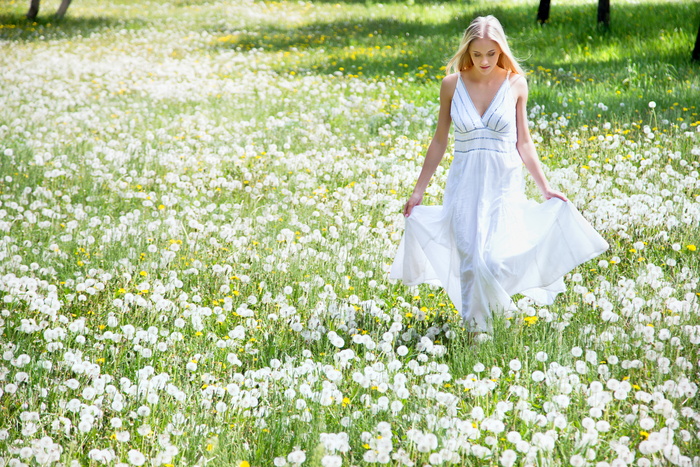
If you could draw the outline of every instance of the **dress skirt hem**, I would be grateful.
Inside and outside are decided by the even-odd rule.
[[[608,244],[583,217],[572,203],[553,198],[541,204],[526,200],[516,210],[520,215],[512,217],[508,227],[489,234],[488,248],[479,250],[469,258],[470,264],[467,268],[455,240],[459,235],[459,226],[453,225],[453,218],[443,206],[416,206],[405,222],[405,231],[390,272],[390,279],[399,279],[409,286],[425,283],[442,286],[468,326],[474,330],[489,331],[492,311],[515,308],[510,296],[520,293],[543,305],[552,304],[556,296],[565,290],[563,276],[577,266],[599,255],[608,248]]]

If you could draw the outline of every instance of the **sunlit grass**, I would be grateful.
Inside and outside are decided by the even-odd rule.
[[[251,465],[292,464],[304,450],[305,465],[322,465],[324,456],[339,455],[344,465],[359,465],[380,451],[381,438],[419,465],[432,461],[410,429],[433,434],[465,465],[499,465],[506,450],[518,451],[516,465],[577,463],[576,454],[610,464],[628,448],[638,462],[671,462],[661,451],[646,454],[644,442],[668,426],[674,429],[673,446],[689,457],[698,453],[696,363],[698,340],[698,144],[700,72],[688,59],[698,20],[694,2],[614,2],[611,32],[596,29],[595,2],[554,2],[549,25],[535,25],[536,2],[468,3],[408,2],[387,3],[211,2],[90,2],[72,4],[65,20],[57,24],[50,15],[57,4],[46,2],[36,24],[24,21],[25,1],[0,5],[0,346],[0,465],[13,459],[40,463],[31,442],[47,437],[61,447],[61,462],[141,464],[174,465]],[[402,231],[401,205],[411,190],[434,127],[442,68],[472,16],[496,13],[529,72],[531,129],[551,182],[563,189],[612,245],[609,251],[567,276],[568,289],[551,307],[538,307],[516,295],[520,311],[497,315],[492,335],[470,336],[443,290],[427,286],[408,288],[385,277]],[[426,204],[439,204],[451,154],[447,154],[426,196]],[[597,412],[589,396],[600,385],[610,396],[618,385],[630,385]],[[347,433],[349,450],[334,452],[321,441],[321,433]],[[593,425],[597,437],[591,453],[581,443]],[[531,457],[517,449],[514,432],[533,449]],[[503,432],[490,431],[484,417],[503,421]],[[553,432],[557,438],[551,452],[542,446]],[[689,392],[674,397],[678,385]]]

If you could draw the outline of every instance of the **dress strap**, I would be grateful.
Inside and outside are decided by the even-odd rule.
[[[505,81],[507,82],[508,87],[510,87],[512,83],[510,81],[512,73],[511,70],[507,70],[507,73]]]
[[[516,73],[517,76],[516,77],[512,82],[511,84],[519,80],[523,75],[521,74]],[[509,72],[510,74],[510,71]]]

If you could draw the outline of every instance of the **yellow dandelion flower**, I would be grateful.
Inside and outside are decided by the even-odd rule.
[[[529,317],[525,317],[524,320],[527,324],[527,325],[531,325],[535,324],[538,320],[538,317],[536,316],[527,316]]]

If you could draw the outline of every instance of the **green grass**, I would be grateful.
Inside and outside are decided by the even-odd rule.
[[[421,465],[430,459],[409,438],[411,428],[437,434],[441,446],[488,445],[486,431],[458,438],[455,424],[482,427],[472,408],[481,407],[491,418],[499,402],[522,403],[541,417],[564,392],[571,404],[557,409],[567,422],[527,423],[515,407],[501,418],[505,426],[486,458],[456,449],[461,464],[498,465],[503,451],[517,447],[505,437],[512,430],[529,442],[550,429],[559,435],[553,450],[520,457],[516,465],[568,465],[571,455],[587,454],[580,441],[591,417],[613,425],[600,433],[590,461],[612,463],[620,442],[651,462],[667,463],[662,453],[642,454],[645,438],[677,419],[674,442],[684,456],[698,453],[697,421],[681,413],[700,412],[697,395],[673,396],[667,385],[698,381],[697,366],[684,367],[680,356],[696,365],[700,256],[697,250],[699,65],[689,61],[700,15],[695,1],[613,3],[611,31],[602,31],[595,25],[595,2],[554,2],[548,25],[535,24],[536,2],[235,2],[175,1],[165,3],[76,1],[60,23],[50,17],[55,4],[46,2],[36,23],[25,21],[25,1],[0,4],[0,316],[0,465],[22,455],[18,450],[47,435],[62,448],[61,461],[90,465],[92,449],[112,449],[116,461],[127,462],[132,448],[166,465],[267,465],[299,448],[306,452],[306,465],[322,465],[321,433],[348,433],[350,452],[340,454],[345,465],[358,465],[379,439],[378,422],[390,422],[393,446]],[[610,242],[611,249],[567,278],[568,289],[551,307],[534,307],[516,295],[520,311],[496,316],[493,334],[470,337],[444,291],[428,286],[409,288],[388,280],[385,273],[403,228],[399,209],[412,188],[435,123],[439,83],[446,63],[472,17],[496,14],[528,73],[532,130],[550,180],[561,187]],[[627,399],[613,399],[598,416],[591,415],[588,397],[596,382],[614,386],[616,381],[634,385]],[[168,376],[168,385],[153,389],[157,402],[126,388],[148,370]],[[87,433],[75,428],[83,417],[65,405],[73,399],[102,410]],[[426,204],[440,204],[449,154],[427,192]],[[65,360],[69,351],[99,368],[100,377],[85,374]],[[641,391],[667,399],[676,414],[663,414]],[[377,408],[382,395],[403,404],[398,414]],[[438,373],[445,364],[451,379],[430,384],[423,373]],[[408,394],[381,386],[404,374]],[[656,426],[646,430],[639,427],[639,411],[648,411]],[[445,350],[432,354],[419,343],[425,335]],[[90,399],[83,391],[111,384],[115,388]],[[28,427],[27,412],[40,413],[35,433]],[[178,448],[177,455],[155,459],[170,443]],[[535,370],[548,372],[549,384],[531,379]],[[337,392],[321,403],[321,392],[333,383]],[[671,362],[667,374],[653,357],[658,354]],[[357,358],[342,364],[342,350],[352,349]],[[345,343],[334,347],[327,332],[335,331]],[[379,374],[363,385],[357,381],[371,369]],[[14,366],[20,354],[30,355],[31,364]],[[123,410],[114,407],[114,393],[123,393]],[[617,317],[603,319],[607,300]],[[68,434],[52,425],[70,419]],[[255,397],[256,404],[242,404],[237,395]],[[128,443],[116,440],[120,431],[130,432]],[[508,370],[516,358],[523,369]],[[14,379],[26,371],[28,382]],[[665,328],[673,338],[659,338]]]

